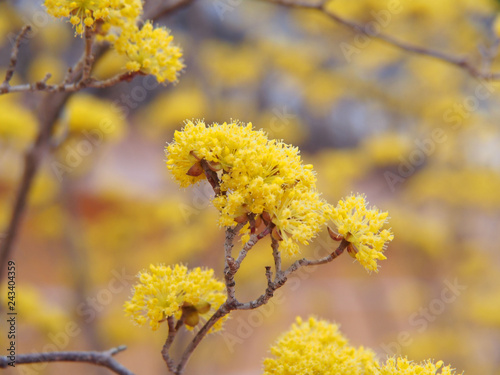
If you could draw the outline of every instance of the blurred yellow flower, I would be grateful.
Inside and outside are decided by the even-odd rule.
[[[126,124],[124,116],[120,109],[110,101],[98,98],[91,95],[83,94],[76,94],[71,97],[66,106],[61,125],[68,126],[70,135],[77,135],[81,136],[91,131],[98,131],[100,136],[106,139],[113,139],[120,138],[124,133],[126,129]]]
[[[52,54],[40,54],[33,60],[29,68],[28,75],[29,80],[33,82],[40,81],[50,72],[51,76],[47,81],[50,84],[56,82],[61,82],[64,76],[64,73],[67,68],[64,62],[60,59],[56,57]]]
[[[37,121],[34,115],[15,100],[15,98],[11,96],[2,96],[0,99],[0,140],[6,140],[17,148],[24,148],[27,143],[34,141],[37,127],[38,126]]]

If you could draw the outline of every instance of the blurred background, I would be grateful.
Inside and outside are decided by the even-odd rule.
[[[222,278],[224,232],[216,226],[217,211],[210,205],[211,190],[207,183],[183,190],[174,183],[165,165],[164,148],[186,119],[205,119],[206,123],[240,120],[266,130],[270,136],[300,147],[304,161],[315,165],[319,190],[331,204],[352,192],[366,193],[369,202],[388,212],[395,239],[390,245],[378,274],[369,274],[346,255],[325,266],[300,272],[284,286],[274,301],[260,310],[234,313],[222,333],[209,336],[192,357],[186,373],[259,374],[270,344],[299,316],[315,315],[338,323],[351,344],[372,347],[382,358],[394,354],[408,355],[412,360],[441,359],[467,374],[500,374],[500,105],[500,84],[472,78],[466,71],[434,59],[410,54],[370,38],[355,35],[316,10],[290,9],[261,1],[223,0],[197,0],[155,21],[170,28],[175,41],[183,48],[186,68],[176,85],[159,86],[152,77],[141,77],[105,90],[88,90],[72,95],[57,123],[54,148],[36,179],[13,257],[17,264],[18,353],[63,350],[100,350],[123,344],[129,349],[116,358],[137,374],[166,374],[160,351],[167,334],[166,326],[155,332],[132,325],[121,307],[129,295],[136,273],[152,263],[213,267]],[[497,71],[498,24],[496,19],[500,3],[492,0],[334,0],[328,8],[347,19],[369,24],[404,41],[461,56],[467,54],[478,68]],[[0,73],[6,72],[13,38],[25,23],[33,26],[28,43],[23,43],[13,83],[33,82],[52,72],[51,84],[59,82],[81,53],[81,43],[68,23],[47,16],[40,1],[0,1]],[[6,227],[23,169],[23,154],[33,141],[38,125],[34,110],[42,93],[0,95],[0,229]],[[256,298],[265,288],[264,266],[273,264],[268,240],[250,252],[237,278],[237,295],[241,302]],[[50,364],[6,370],[6,374],[83,374],[103,372],[87,365]],[[109,78],[124,67],[121,58],[110,50],[95,64],[94,75]],[[302,251],[309,258],[331,249],[332,241],[323,236]],[[190,332],[182,336],[177,352],[189,342]],[[151,15],[159,4],[151,0],[145,4]]]

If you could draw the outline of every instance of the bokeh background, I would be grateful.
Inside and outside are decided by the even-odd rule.
[[[222,277],[224,232],[216,226],[217,211],[210,205],[211,190],[205,183],[182,191],[172,180],[165,165],[164,148],[186,119],[203,118],[207,123],[241,120],[300,147],[304,161],[316,167],[319,189],[331,203],[352,192],[366,193],[369,202],[390,213],[390,224],[395,234],[379,273],[371,275],[346,255],[325,266],[301,272],[286,285],[275,301],[259,311],[234,313],[222,333],[209,336],[192,357],[187,373],[257,374],[272,342],[299,316],[315,315],[338,323],[352,344],[372,347],[383,358],[391,354],[404,354],[415,360],[441,359],[467,374],[500,374],[500,83],[477,80],[463,70],[429,57],[417,56],[372,39],[361,39],[316,10],[290,9],[261,1],[237,0],[197,0],[156,20],[171,29],[175,41],[183,48],[186,68],[176,85],[158,86],[152,77],[141,77],[106,90],[88,90],[72,95],[58,122],[53,151],[46,159],[29,198],[29,206],[13,256],[17,264],[18,353],[76,349],[95,350],[125,344],[129,349],[116,358],[139,375],[167,373],[160,354],[168,327],[155,332],[133,325],[122,311],[137,272],[152,263],[213,267]],[[379,25],[381,30],[402,40],[458,55],[468,55],[479,69],[500,70],[496,55],[499,41],[495,23],[500,3],[492,0],[334,0],[329,8],[348,19]],[[32,82],[52,73],[51,83],[57,83],[81,52],[81,41],[68,24],[46,15],[40,1],[0,1],[0,73],[7,67],[13,37],[27,22],[34,27],[28,43],[23,43],[14,83]],[[41,93],[0,95],[0,228],[6,228],[23,167],[23,155],[36,135],[37,121],[33,113]],[[270,245],[266,240],[251,251],[237,279],[238,297],[243,301],[255,298],[265,289],[264,266],[272,264]],[[43,368],[19,366],[5,374],[84,374],[102,372],[86,365],[51,364]],[[110,50],[98,61],[93,74],[104,79],[121,70],[124,62]],[[323,236],[302,252],[310,257],[335,245]],[[158,4],[151,0],[145,5],[153,13]],[[186,333],[179,344],[186,345],[191,335]]]

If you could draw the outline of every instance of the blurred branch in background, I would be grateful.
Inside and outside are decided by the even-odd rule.
[[[430,57],[455,66],[464,70],[473,77],[486,80],[500,80],[500,72],[496,72],[482,71],[482,69],[477,67],[470,61],[469,57],[453,55],[429,48],[416,45],[402,41],[390,35],[381,32],[367,25],[361,24],[344,18],[335,13],[327,6],[328,1],[324,0],[317,2],[308,1],[282,0],[264,0],[271,3],[294,8],[313,9],[321,12],[337,23],[346,27],[358,34],[363,34],[370,38],[374,38],[384,42],[402,50],[412,53]],[[492,59],[491,53],[490,56],[483,56]],[[487,63],[482,65],[488,66]]]
[[[140,70],[121,73],[104,80],[97,80],[91,76],[92,67],[103,54],[107,47],[100,47],[93,51],[95,30],[88,26],[84,28],[85,40],[84,51],[80,60],[72,67],[68,71],[62,83],[53,85],[46,85],[51,74],[47,74],[43,80],[34,83],[10,86],[10,82],[15,70],[18,60],[19,48],[22,40],[30,31],[30,26],[25,26],[16,38],[11,54],[10,63],[3,82],[0,86],[0,94],[16,92],[47,91],[51,93],[44,98],[40,104],[38,112],[39,130],[35,143],[27,153],[25,159],[25,170],[18,191],[11,217],[7,229],[5,237],[1,244],[0,251],[0,278],[2,278],[6,268],[5,265],[9,258],[22,218],[29,192],[42,160],[45,153],[51,146],[52,131],[61,110],[72,93],[89,87],[103,89],[117,84],[123,81],[129,81],[139,74],[143,74]],[[171,4],[161,4],[155,8],[155,15],[153,19],[167,14],[189,4],[191,0],[181,0]]]

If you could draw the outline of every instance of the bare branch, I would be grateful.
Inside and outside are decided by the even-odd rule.
[[[343,253],[343,252],[349,244],[346,240],[342,240],[337,249],[327,256],[316,260],[301,259],[292,264],[287,270],[276,276],[274,282],[270,282],[271,278],[270,272],[270,267],[266,267],[266,277],[268,280],[268,286],[263,294],[255,300],[245,303],[238,303],[235,310],[245,310],[254,309],[265,304],[273,297],[274,291],[278,289],[286,283],[288,276],[302,267],[323,264],[330,262]]]
[[[230,300],[235,300],[235,290],[234,273],[236,272],[235,267],[235,261],[232,255],[232,249],[234,246],[233,242],[236,235],[243,225],[244,224],[239,224],[234,228],[226,228],[225,251],[225,266],[224,271],[225,281],[228,298]]]
[[[217,322],[231,311],[235,309],[235,307],[227,301],[226,302],[219,307],[219,308],[205,324],[200,330],[189,344],[185,350],[183,354],[175,372],[174,373],[178,375],[182,374],[188,361],[191,356],[193,352],[202,340],[207,334],[210,330]]]
[[[496,80],[500,79],[500,72],[484,72],[472,64],[467,57],[461,56],[457,56],[429,48],[424,47],[405,42],[385,33],[375,32],[368,25],[360,24],[342,17],[328,9],[323,1],[314,3],[313,2],[297,0],[298,1],[288,0],[266,0],[266,1],[280,5],[296,8],[305,8],[318,10],[330,17],[333,21],[350,29],[354,32],[359,34],[363,34],[367,36],[384,42],[405,51],[421,55],[430,57],[463,69],[469,74],[474,77],[486,80]]]
[[[279,241],[275,239],[275,238],[271,236],[272,240],[272,244],[271,244],[273,251],[273,256],[275,265],[275,269],[276,277],[275,275],[276,280],[282,275],[281,254],[279,250]]]
[[[147,7],[144,12],[143,19],[157,20],[164,16],[165,16],[177,10],[181,9],[190,5],[195,0],[183,0],[167,1],[161,0],[157,2],[160,4],[155,7]]]
[[[162,349],[162,356],[167,365],[170,372],[175,373],[176,369],[175,364],[173,360],[169,355],[169,351],[172,344],[178,331],[183,323],[181,319],[175,324],[173,316],[169,316],[167,319],[169,331],[168,336],[164,345]]]
[[[12,86],[7,86],[4,90],[0,89],[0,95],[2,94],[18,92],[33,92],[37,91],[52,92],[65,92],[70,93],[78,91],[85,88],[99,88],[101,89],[113,86],[124,81],[130,81],[136,76],[143,73],[139,72],[129,72],[118,74],[106,80],[94,80],[88,77],[85,82],[83,79],[72,83],[65,83],[49,85],[45,83],[48,78],[46,76],[43,80],[30,84],[24,84]]]
[[[14,45],[12,49],[10,59],[10,63],[5,75],[4,81],[0,86],[0,94],[7,88],[8,88],[13,75],[17,64],[20,45],[23,38],[31,31],[31,26],[27,25],[22,28],[20,33],[16,37]]]
[[[291,274],[296,271],[300,268],[304,266],[311,266],[325,264],[330,262],[342,254],[349,244],[349,242],[343,239],[336,250],[332,253],[322,258],[315,260],[308,260],[304,258],[297,261],[292,264],[283,274],[283,278],[287,278]]]
[[[93,27],[85,26],[84,36],[85,40],[84,63],[82,77],[80,81],[82,83],[86,83],[90,79],[90,75],[94,59],[92,52],[93,40],[94,32],[92,28]]]
[[[134,375],[134,373],[129,370],[114,359],[113,356],[120,352],[125,350],[127,346],[121,346],[102,352],[91,351],[85,352],[70,351],[64,352],[53,352],[43,353],[25,354],[15,355],[15,365],[48,362],[82,362],[104,367],[117,374],[124,375]],[[0,356],[0,368],[8,368],[9,359],[5,356]]]

